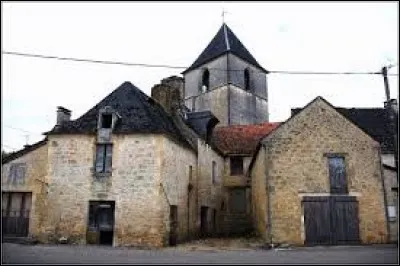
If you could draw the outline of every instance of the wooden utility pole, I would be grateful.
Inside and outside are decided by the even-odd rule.
[[[387,73],[388,69],[387,65],[382,68],[382,73],[384,80],[384,82],[386,97],[385,107],[387,112],[388,117],[390,121],[390,125],[389,126],[393,136],[394,152],[395,165],[397,173],[398,173],[398,149],[397,145],[398,141],[398,126],[397,119],[398,115],[395,110],[393,105],[392,104],[397,100],[393,99],[390,99],[390,92],[388,78]]]

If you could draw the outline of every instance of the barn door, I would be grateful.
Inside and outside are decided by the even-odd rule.
[[[355,197],[347,196],[332,196],[330,201],[331,217],[332,233],[332,244],[355,244],[359,243],[359,231],[358,208],[358,203]]]
[[[334,244],[332,245],[343,244],[355,244],[359,243],[359,231],[358,208],[358,203],[355,197],[347,196],[331,196],[329,197],[304,197],[303,201],[304,211],[305,240],[305,244],[309,245]]]
[[[307,245],[328,244],[330,243],[330,218],[329,201],[329,197],[304,197],[303,201],[304,211],[304,221],[306,241],[305,241]]]

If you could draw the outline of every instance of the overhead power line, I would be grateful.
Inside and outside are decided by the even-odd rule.
[[[142,67],[163,68],[178,69],[186,69],[189,67],[167,65],[163,64],[157,64],[135,63],[119,61],[113,61],[99,60],[78,58],[68,57],[52,56],[39,54],[23,53],[18,52],[2,51],[3,54],[13,55],[18,56],[39,58],[44,59],[49,59],[69,61],[81,62],[102,64],[115,65],[131,66]],[[274,74],[286,74],[309,75],[379,75],[383,73],[379,72],[329,72],[307,71],[292,71],[277,70],[273,71],[269,71],[269,73]],[[214,68],[208,68],[211,70],[215,70],[226,71],[226,69]],[[388,76],[397,76],[400,74],[388,74]],[[240,70],[231,69],[228,71],[244,71]]]
[[[31,135],[41,135],[43,134],[33,132],[18,128],[9,126],[7,125],[3,125],[4,127],[16,130],[23,132],[28,133]]]

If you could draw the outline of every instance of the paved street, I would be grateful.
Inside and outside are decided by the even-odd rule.
[[[107,264],[112,263],[149,264],[154,263],[173,264],[208,263],[253,264],[269,264],[302,263],[307,264],[320,263],[325,264],[334,263],[341,264],[364,263],[394,264],[398,262],[397,246],[376,246],[324,247],[265,250],[244,249],[240,250],[224,250],[190,251],[179,248],[168,248],[157,250],[144,250],[98,246],[60,245],[61,246],[39,245],[33,246],[7,243],[3,243],[2,254],[2,263],[10,264],[14,263],[47,264],[72,263],[76,264],[81,263]]]

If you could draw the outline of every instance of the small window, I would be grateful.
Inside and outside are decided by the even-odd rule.
[[[212,163],[212,183],[215,184],[216,184],[217,180],[216,179],[216,163],[214,160]]]
[[[201,92],[203,93],[208,91],[209,89],[209,70],[207,69],[205,69],[203,73],[202,80]]]
[[[230,160],[230,175],[242,175],[243,173],[243,158],[241,157],[231,157]]]
[[[110,173],[112,168],[112,144],[99,144],[97,145],[96,154],[96,163],[95,168],[97,173]]]
[[[397,216],[396,214],[396,210],[395,206],[388,206],[388,211],[389,221],[396,221]]]
[[[102,114],[102,125],[101,123],[102,128],[111,128],[112,124],[112,115],[110,114]]]
[[[8,184],[19,185],[19,184],[23,184],[25,183],[26,165],[25,163],[12,163],[10,167],[8,179]]]
[[[246,91],[248,91],[250,88],[250,73],[248,69],[245,69],[244,72],[244,86]]]
[[[330,189],[331,193],[338,194],[338,193],[343,194],[344,194],[348,193],[347,188],[347,182],[346,177],[345,166],[344,157],[340,156],[336,156],[334,155],[332,156],[328,156],[329,166]]]

